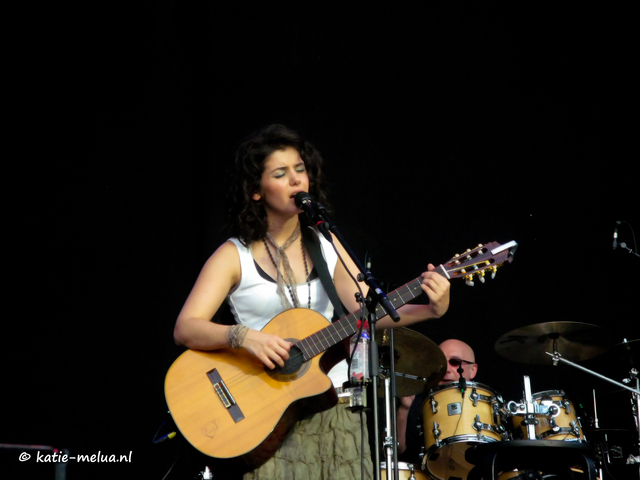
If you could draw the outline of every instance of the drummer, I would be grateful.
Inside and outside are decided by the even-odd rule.
[[[399,404],[397,416],[399,461],[410,463],[420,463],[419,455],[424,442],[419,436],[418,425],[421,425],[421,407],[426,393],[418,396],[401,397]],[[440,384],[460,381],[461,376],[468,381],[473,380],[477,373],[478,366],[475,362],[475,355],[473,349],[465,342],[455,339],[449,339],[442,342],[439,346],[447,359],[447,371]],[[462,374],[457,370],[462,369]]]

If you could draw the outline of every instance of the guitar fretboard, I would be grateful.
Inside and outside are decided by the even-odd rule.
[[[296,346],[302,351],[305,362],[306,361],[344,340],[357,332],[357,322],[361,317],[361,309],[340,319],[323,329],[297,342]],[[420,277],[390,292],[387,296],[392,306],[397,309],[424,293],[421,287],[422,278]],[[375,310],[376,318],[379,319],[384,317],[389,314],[382,306],[378,305]],[[447,276],[446,272],[443,266],[439,266],[435,271],[443,276]]]

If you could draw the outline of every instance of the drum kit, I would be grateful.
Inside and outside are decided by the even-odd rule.
[[[621,402],[617,409],[629,408],[632,419],[628,429],[600,429],[596,393],[593,389],[593,413],[583,418],[570,397],[562,389],[533,392],[529,376],[523,376],[522,398],[505,401],[499,392],[486,385],[462,379],[458,382],[438,384],[445,374],[447,361],[442,351],[430,340],[417,332],[405,328],[395,329],[394,353],[397,397],[422,394],[421,414],[421,463],[398,463],[399,479],[461,480],[488,479],[579,479],[619,480],[639,478],[640,466],[639,438],[640,378],[633,364],[633,357],[638,357],[640,341],[625,341],[616,345],[609,341],[607,332],[599,326],[575,322],[549,322],[516,329],[500,337],[494,344],[496,353],[512,361],[534,365],[551,365],[566,364],[617,386],[617,392],[629,393],[630,405]],[[623,353],[631,365],[628,375],[621,383],[575,363],[589,360],[609,352]],[[385,357],[391,354],[385,349],[384,332],[376,332],[381,368],[384,373]],[[387,455],[387,462],[381,462],[382,478],[391,478],[393,458]],[[411,370],[415,375],[403,373]]]

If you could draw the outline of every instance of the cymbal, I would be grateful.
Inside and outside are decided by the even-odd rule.
[[[437,385],[446,373],[446,356],[434,342],[425,336],[413,330],[402,327],[394,329],[394,352],[396,379],[396,392],[399,397],[409,396],[419,394],[426,388],[431,388]],[[381,368],[390,368],[389,330],[376,330],[376,341],[378,345],[378,349]],[[382,382],[378,391],[379,396],[384,396],[384,386]],[[402,374],[419,378],[408,378]]]
[[[617,344],[613,347],[612,352],[623,360],[627,361],[632,365],[634,364],[634,360],[640,356],[640,340],[637,339],[628,341],[625,338],[625,341]]]
[[[569,361],[576,362],[584,361],[598,356],[609,350],[613,344],[609,333],[601,327],[595,325],[577,322],[565,321],[557,321],[530,325],[516,329],[500,337],[495,343],[494,347],[497,353],[510,360],[528,364],[552,364],[552,357],[545,352],[554,353],[554,341],[561,357]]]

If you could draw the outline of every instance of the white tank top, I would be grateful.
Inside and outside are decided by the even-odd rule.
[[[235,244],[238,250],[241,268],[241,280],[227,297],[227,301],[237,323],[245,325],[256,330],[261,330],[271,319],[285,310],[281,303],[277,290],[277,285],[275,281],[265,279],[260,275],[254,260],[251,246],[246,247],[236,238],[228,239]],[[325,290],[319,277],[310,281],[311,293],[311,309],[323,315],[329,324],[333,315],[333,306]],[[338,259],[333,247],[324,237],[320,236],[321,249],[332,279]],[[332,368],[328,375],[331,379],[334,386],[341,386],[347,379],[347,368],[346,361],[342,361]],[[309,287],[306,282],[296,285],[298,298],[304,304],[309,295]]]

